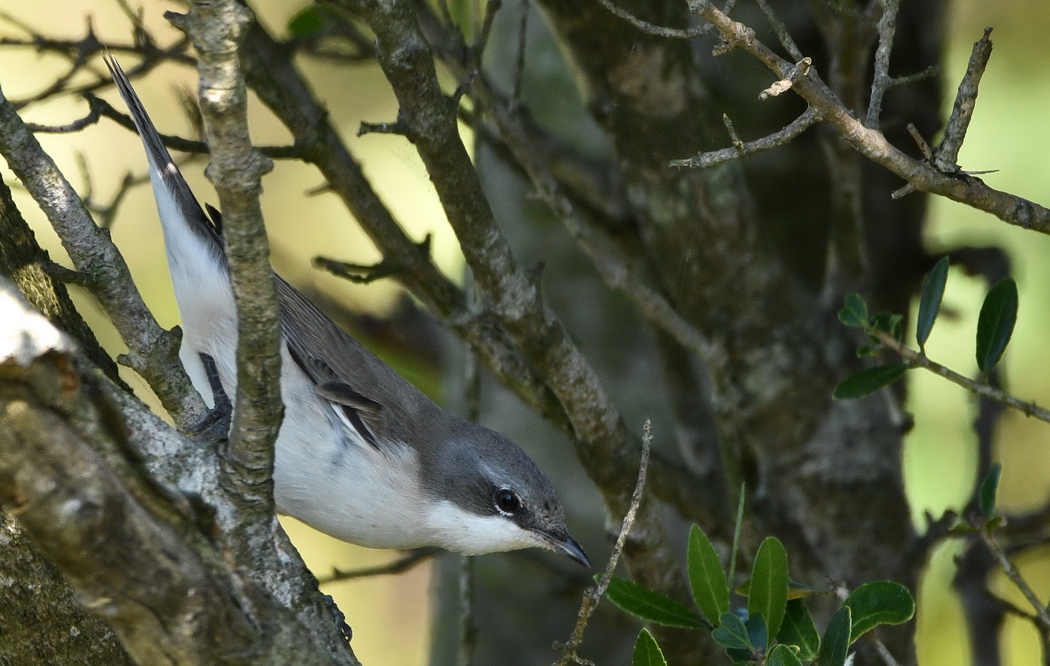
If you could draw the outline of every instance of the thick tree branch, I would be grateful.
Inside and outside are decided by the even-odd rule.
[[[167,17],[191,37],[200,55],[198,62],[201,75],[200,100],[212,156],[207,173],[216,188],[223,211],[223,236],[238,318],[237,385],[233,423],[222,482],[234,497],[237,515],[231,518],[229,527],[241,533],[236,554],[241,561],[263,564],[254,573],[258,580],[281,574],[280,562],[287,557],[279,551],[283,534],[274,514],[273,487],[274,446],[284,409],[281,399],[280,360],[281,331],[275,279],[269,263],[269,248],[259,202],[262,176],[272,164],[253,150],[248,134],[246,110],[247,95],[238,60],[238,47],[255,17],[239,2],[194,3],[190,14]],[[285,580],[289,601],[303,595],[302,582],[291,576]]]
[[[25,306],[9,283],[0,283],[0,503],[14,515],[39,548],[68,578],[88,608],[106,618],[128,651],[139,663],[352,662],[344,649],[341,660],[257,584],[244,580],[223,551],[185,513],[185,500],[158,485],[137,463],[120,408],[109,397],[127,395],[104,387],[109,382],[89,370],[69,340]]]
[[[75,338],[88,357],[113,381],[126,390],[130,390],[119,377],[117,366],[101,346],[72,303],[65,285],[53,279],[46,271],[45,266],[50,264],[50,257],[37,243],[33,232],[16,207],[7,184],[0,180],[0,238],[5,240],[0,245],[0,274],[14,282],[33,308],[41,312],[59,328]]]

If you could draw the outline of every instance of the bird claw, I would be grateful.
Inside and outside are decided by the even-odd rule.
[[[209,354],[199,353],[214,399],[214,407],[199,421],[188,428],[188,435],[193,439],[200,442],[204,442],[227,438],[231,427],[233,411],[232,404],[221,384],[214,359]]]

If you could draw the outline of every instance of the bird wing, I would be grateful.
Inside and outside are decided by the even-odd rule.
[[[366,348],[347,334],[280,276],[276,276],[280,304],[282,330],[291,358],[315,386],[316,395],[334,405],[369,444],[377,448],[384,428],[392,422],[382,405],[389,392],[413,405],[422,394]],[[173,207],[198,237],[206,242],[225,266],[226,260],[222,236],[222,218],[220,212],[209,205],[205,213],[165,146],[163,140],[122,68],[110,54],[104,53],[104,60],[127,107],[145,148],[159,208],[164,205]],[[162,193],[169,197],[162,203]]]
[[[339,408],[350,423],[370,445],[378,449],[386,416],[379,396],[369,397],[361,386],[382,386],[373,382],[385,380],[368,374],[380,374],[388,368],[366,348],[346,333],[302,294],[277,275],[278,292],[281,308],[281,323],[286,345],[293,360],[314,385],[316,394]],[[347,373],[347,366],[357,369],[360,373]]]

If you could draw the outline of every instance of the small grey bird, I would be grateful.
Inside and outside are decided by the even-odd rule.
[[[432,545],[468,555],[536,547],[559,551],[588,567],[588,557],[567,531],[561,504],[549,479],[521,448],[498,433],[447,413],[335,324],[300,293],[277,276],[283,338],[281,391],[287,412],[275,446],[274,493],[278,510],[337,538],[367,547],[406,549]],[[173,160],[120,65],[107,53],[106,63],[141,137],[149,163],[149,173],[162,226],[171,277],[185,332],[180,355],[198,391],[215,405],[224,394],[236,395],[237,320],[218,214],[206,215]]]

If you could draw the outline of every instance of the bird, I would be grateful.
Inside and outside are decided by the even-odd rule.
[[[340,540],[371,548],[408,549],[435,547],[472,556],[535,547],[561,553],[589,568],[588,555],[568,533],[561,503],[551,481],[522,448],[495,431],[447,412],[353,338],[292,286],[275,273],[281,324],[281,393],[286,413],[275,443],[273,480],[276,509]],[[183,331],[180,356],[197,391],[214,408],[236,393],[237,316],[222,236],[221,215],[209,206],[207,214],[184,179],[129,80],[113,55],[103,57],[143,143]]]

